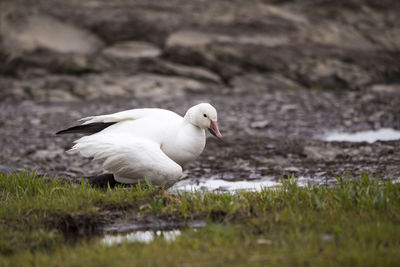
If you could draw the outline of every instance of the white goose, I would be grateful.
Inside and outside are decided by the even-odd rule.
[[[217,113],[215,108],[206,102],[191,107],[183,117],[169,110],[151,108],[141,109],[134,109],[106,115],[94,116],[81,119],[85,121],[82,125],[73,127],[59,132],[56,134],[75,133],[81,133],[92,134],[76,140],[74,146],[67,152],[78,152],[85,157],[92,157],[96,160],[104,160],[103,168],[113,173],[116,181],[121,183],[132,184],[146,179],[157,185],[170,185],[177,181],[182,175],[182,166],[198,157],[202,152],[205,146],[206,140],[205,130],[207,129],[218,138],[223,138],[217,126]]]

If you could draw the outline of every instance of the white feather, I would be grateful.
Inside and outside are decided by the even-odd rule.
[[[105,115],[95,116],[91,116],[80,119],[79,121],[84,121],[83,125],[93,123],[104,122],[102,123],[117,122],[127,120],[134,120],[147,117],[159,118],[159,119],[167,117],[176,116],[181,117],[173,112],[166,110],[162,109],[150,108],[145,108],[143,109],[135,109],[123,111],[117,113]]]
[[[155,142],[141,138],[130,138],[124,134],[109,135],[109,134],[98,133],[90,136],[83,137],[77,140],[72,150],[78,150],[84,157],[92,157],[96,160],[104,160],[103,165],[104,169],[114,173],[117,179],[129,179],[129,183],[134,183],[140,180],[149,179],[155,184],[167,183],[179,179],[182,173],[182,168],[168,157],[165,154],[160,148],[160,145]]]

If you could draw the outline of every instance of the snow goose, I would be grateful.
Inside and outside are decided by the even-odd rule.
[[[134,109],[106,115],[94,116],[81,119],[85,123],[61,131],[56,134],[77,133],[90,134],[75,141],[75,145],[67,152],[78,152],[85,157],[92,157],[96,160],[102,160],[104,169],[113,173],[117,182],[128,184],[133,184],[147,179],[156,185],[171,185],[182,176],[182,167],[187,163],[196,159],[202,152],[205,146],[206,140],[205,130],[208,129],[215,137],[222,138],[217,122],[217,111],[213,106],[207,103],[201,103],[190,108],[183,117],[169,110],[152,108]]]

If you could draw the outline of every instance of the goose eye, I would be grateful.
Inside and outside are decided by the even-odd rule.
[[[205,117],[207,117],[207,115],[205,114],[202,115]]]

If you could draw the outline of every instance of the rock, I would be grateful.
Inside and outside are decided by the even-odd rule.
[[[329,60],[320,61],[305,66],[305,68],[300,68],[300,73],[307,79],[309,83],[314,84],[319,84],[331,88],[337,88],[341,89],[346,88],[356,88],[363,85],[368,84],[371,80],[371,74],[365,70],[358,66],[353,64],[343,62],[336,59]]]
[[[270,35],[262,34],[242,35],[236,36],[214,33],[209,33],[194,31],[179,31],[174,33],[169,36],[166,43],[168,48],[174,47],[178,47],[195,48],[203,47],[216,42],[223,43],[231,43],[259,45],[263,45],[269,47],[273,47],[286,44],[289,42],[289,38],[284,35]]]
[[[400,29],[397,27],[390,29],[377,30],[373,36],[371,33],[371,38],[373,41],[377,43],[386,50],[397,51],[400,49]]]
[[[0,165],[0,174],[6,175],[7,174],[14,172],[14,171],[11,167],[3,165]]]
[[[19,11],[15,15],[12,11],[3,15],[1,28],[3,40],[3,46],[8,53],[12,55],[28,52],[32,52],[38,49],[45,49],[59,53],[91,54],[95,52],[103,46],[102,41],[93,34],[84,29],[62,22],[50,16],[42,14],[24,14]]]
[[[234,77],[230,82],[231,86],[234,87],[234,90],[240,92],[244,91],[245,92],[252,91],[257,92],[261,92],[267,90],[297,90],[302,88],[300,85],[289,79],[279,74],[267,74],[263,75],[259,74],[253,74],[249,73],[249,74],[242,75]]]
[[[62,75],[51,75],[49,74],[42,77],[40,76],[36,77],[27,77],[23,79],[14,80],[12,84],[12,88],[15,88],[9,93],[11,93],[10,97],[17,99],[33,100],[38,101],[73,101],[78,99],[78,95],[74,95],[73,89],[83,83],[82,80],[72,76]]]
[[[265,149],[270,149],[271,150],[276,148],[277,147],[273,144],[269,143],[265,145]]]
[[[277,18],[279,19],[277,20],[282,20],[289,23],[292,23],[301,27],[302,27],[307,24],[309,24],[309,22],[306,16],[305,15],[298,12],[297,13],[293,11],[290,9],[286,9],[279,6],[275,6],[266,4],[267,5],[260,6],[260,7],[265,15],[269,15],[269,19],[273,21]]]
[[[369,89],[371,92],[381,94],[391,94],[400,95],[400,84],[374,84],[376,85],[372,85]]]
[[[349,127],[353,125],[353,121],[351,119],[347,119],[343,121],[343,125],[347,127]]]
[[[334,160],[336,157],[336,156],[341,152],[336,149],[327,147],[328,148],[313,146],[308,146],[304,147],[304,152],[308,159],[309,158],[315,160],[319,160],[330,161]]]
[[[285,104],[281,106],[280,109],[281,111],[287,113],[285,112],[294,111],[298,109],[299,109],[299,105],[295,104]]]
[[[48,96],[46,98],[47,101],[57,102],[74,101],[78,100],[79,98],[76,96],[72,95],[69,91],[63,90],[51,90],[48,92]]]
[[[373,149],[369,146],[363,146],[365,147],[361,147],[360,150],[362,153],[362,154],[366,154],[369,155],[373,153]]]
[[[272,48],[273,47],[278,47],[283,45],[287,45],[290,41],[289,37],[286,35],[273,35],[258,34],[254,35],[245,36],[239,36],[233,39],[230,39],[231,42],[240,44],[245,45],[259,45]],[[226,36],[224,39],[227,38]]]
[[[313,25],[306,30],[307,33],[305,35],[309,41],[324,45],[338,46],[350,49],[367,50],[373,50],[376,46],[372,43],[357,29],[351,26],[342,24],[337,22],[324,22]]]
[[[110,47],[105,48],[102,52],[105,56],[111,57],[125,59],[150,58],[157,57],[161,55],[161,50],[157,47],[149,43],[144,42],[130,41],[123,42],[117,43]]]
[[[129,90],[125,88],[121,83],[125,77],[122,78],[118,77],[113,79],[113,76],[103,75],[92,75],[88,76],[84,83],[78,85],[74,90],[75,94],[79,95],[85,99],[89,99],[92,100],[98,98],[113,97],[125,95],[125,96],[129,96]]]
[[[76,54],[72,55],[67,55],[63,56],[57,55],[52,55],[58,58],[46,66],[45,67],[56,70],[63,73],[75,73],[84,72],[89,70],[93,67],[90,64],[87,56],[79,54]],[[40,62],[37,62],[37,65],[40,65]]]
[[[399,6],[392,1],[384,1],[379,9],[371,1],[355,0],[345,7],[337,1],[325,5],[320,1],[310,1],[306,4],[299,0],[286,5],[275,1],[239,2],[234,1],[222,2],[207,0],[189,4],[173,3],[168,8],[161,2],[143,5],[135,1],[131,3],[123,1],[116,7],[111,7],[104,2],[87,3],[63,2],[61,6],[52,5],[46,0],[38,6],[28,1],[23,5],[7,1],[0,7],[2,46],[0,50],[0,61],[5,62],[9,55],[22,54],[22,60],[0,65],[0,71],[14,74],[31,66],[44,66],[52,72],[110,71],[117,65],[119,71],[133,73],[152,72],[140,65],[132,67],[114,64],[113,60],[119,61],[126,58],[157,59],[163,49],[163,57],[170,61],[211,70],[226,81],[244,73],[280,73],[281,76],[305,87],[357,89],[373,83],[382,83],[396,81],[400,64],[397,58],[400,45],[399,22]],[[28,55],[23,52],[32,52],[36,50],[49,50],[59,53],[93,55],[70,62],[65,58],[65,67],[54,68],[47,54],[39,56],[31,65],[26,64]],[[169,66],[166,71],[157,73],[177,75],[195,79],[214,79],[209,74],[188,72]],[[94,55],[104,44],[92,33],[82,28],[90,29],[113,46],[104,49],[100,57]],[[82,26],[72,25],[69,21]],[[15,10],[9,11],[11,5]]]
[[[164,99],[181,96],[189,92],[204,92],[206,89],[206,85],[196,80],[177,76],[168,76],[144,73],[131,76],[129,75],[110,73],[112,74],[93,74],[82,76],[78,78],[71,75],[50,75],[40,78],[32,78],[25,80],[16,80],[10,88],[16,88],[11,92],[14,99],[33,99],[36,101],[50,101],[54,102],[71,101],[77,101],[81,99],[91,100],[102,98],[123,96],[126,97],[158,97]]]
[[[15,86],[8,96],[9,97],[13,99],[19,100],[24,99],[27,97],[27,94],[23,88],[18,86]]]
[[[181,96],[187,92],[202,92],[206,89],[204,85],[197,81],[191,79],[178,77],[165,76],[150,74],[140,74],[132,77],[128,77],[120,81],[120,85],[122,85],[126,90],[134,93],[135,97],[157,97],[161,99],[167,99],[173,97]]]
[[[38,150],[34,153],[33,157],[39,160],[53,160],[57,157],[64,153],[64,150],[62,149],[56,149],[52,150]]]
[[[251,128],[255,128],[259,129],[267,127],[270,123],[270,121],[268,120],[264,120],[262,121],[256,121],[251,123],[250,126]]]
[[[374,113],[368,117],[368,121],[371,122],[379,122],[381,118],[381,117],[385,115],[385,112],[383,111],[378,111]]]
[[[202,47],[216,40],[218,40],[218,37],[214,34],[209,34],[201,32],[195,31],[177,31],[179,32],[172,33],[168,38],[166,42],[166,44],[167,48],[176,47],[184,47],[188,48],[197,47]],[[220,37],[219,40],[223,39],[225,39]],[[229,36],[227,40],[230,40]]]
[[[157,64],[156,69],[153,68],[153,70],[162,74],[174,75],[186,77],[198,80],[209,81],[216,83],[222,83],[221,78],[216,74],[206,69],[199,67],[188,66],[165,61],[159,61],[155,63]]]

